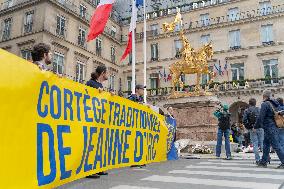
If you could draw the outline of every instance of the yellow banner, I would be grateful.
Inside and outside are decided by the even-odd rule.
[[[97,90],[64,78],[59,78],[50,72],[42,71],[35,65],[5,51],[0,49],[0,153],[0,160],[1,164],[0,175],[0,188],[52,188],[92,174],[110,169],[162,161],[166,161],[167,145],[167,136],[168,132],[164,122],[164,118],[147,107],[117,96],[112,96],[106,92],[101,93]]]

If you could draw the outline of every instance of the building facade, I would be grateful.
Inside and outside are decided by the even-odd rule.
[[[239,115],[247,104],[249,98],[254,96],[261,103],[261,93],[266,87],[274,91],[276,96],[283,96],[284,70],[284,57],[283,53],[284,47],[284,5],[282,0],[232,0],[176,1],[170,0],[164,1],[147,1],[147,84],[149,101],[162,105],[167,104],[167,97],[171,90],[171,76],[167,67],[180,59],[179,49],[183,48],[178,34],[179,28],[176,28],[177,32],[166,34],[162,31],[162,24],[166,22],[172,22],[176,12],[176,6],[180,8],[183,18],[183,28],[193,48],[198,49],[204,44],[209,42],[213,43],[214,56],[209,62],[210,69],[216,73],[215,83],[210,86],[210,90],[217,95],[222,102],[228,103],[236,121],[240,120]],[[1,2],[0,15],[1,28],[0,33],[0,47],[29,60],[31,47],[36,43],[43,42],[51,44],[53,52],[53,70],[57,72],[62,73],[76,81],[83,82],[89,79],[92,71],[100,64],[104,64],[109,68],[110,78],[104,87],[119,91],[124,91],[127,96],[131,88],[131,56],[122,62],[119,61],[126,46],[131,12],[131,1],[122,0],[115,3],[112,15],[103,34],[94,41],[86,44],[86,38],[91,15],[99,0],[28,0],[6,0]],[[136,70],[137,74],[136,83],[143,83],[143,29],[142,10],[139,10],[139,14],[136,32]],[[180,78],[186,83],[186,90],[192,90],[196,80],[196,75],[185,75]],[[210,78],[204,74],[201,79],[204,88]]]

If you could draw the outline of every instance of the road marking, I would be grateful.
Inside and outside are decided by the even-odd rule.
[[[255,160],[219,160],[213,159],[215,160],[207,160],[210,162],[215,162],[230,163],[239,163],[241,165],[244,163],[255,163]],[[280,161],[271,161],[271,164],[280,164]]]
[[[145,187],[137,186],[123,185],[118,185],[120,186],[116,186],[109,189],[160,189],[158,188]]]
[[[190,184],[202,185],[211,186],[217,186],[229,188],[233,188],[238,187],[236,188],[256,189],[278,189],[280,185],[281,184],[275,184],[255,182],[234,181],[224,180],[201,179],[193,178],[179,177],[154,175],[140,180],[147,181],[151,181],[160,182],[171,183]]]
[[[186,168],[191,169],[191,168],[194,169],[209,169],[226,170],[243,171],[248,171],[265,172],[271,172],[284,173],[284,170],[282,169],[265,168],[260,168],[256,167],[252,168],[236,167],[224,167],[212,166],[206,165],[208,166],[196,166],[191,165],[186,167]]]
[[[169,173],[174,174],[181,174],[198,175],[216,176],[232,177],[245,178],[253,178],[268,179],[272,179],[279,180],[283,181],[284,177],[284,175],[263,174],[242,173],[228,172],[221,172],[203,171],[199,171],[181,170],[174,170],[169,172]]]
[[[256,167],[256,164],[252,164],[240,163],[234,163],[226,162],[228,163],[216,162],[200,162],[197,164],[204,165],[214,165],[229,166],[243,166],[252,167]]]

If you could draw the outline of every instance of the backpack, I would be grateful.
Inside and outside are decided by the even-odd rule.
[[[253,129],[253,128],[255,124],[257,119],[257,115],[256,115],[255,111],[251,110],[249,112],[248,110],[247,117],[247,123],[245,123],[245,128],[249,130],[249,129]]]
[[[225,112],[226,113],[222,113],[220,116],[218,126],[219,126],[221,130],[225,130],[230,128],[230,114]]]

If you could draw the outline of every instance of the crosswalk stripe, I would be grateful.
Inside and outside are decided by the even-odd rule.
[[[210,159],[207,161],[211,162],[215,162],[230,163],[239,163],[241,165],[244,163],[253,163],[256,161],[254,160],[228,160],[230,161],[226,160],[222,160],[212,159],[214,160]],[[280,164],[280,161],[271,161],[271,164]]]
[[[284,175],[280,175],[264,174],[260,174],[244,173],[226,172],[222,172],[204,171],[199,171],[181,170],[174,170],[169,172],[169,173],[174,174],[181,174],[198,175],[215,176],[222,176],[226,177],[227,176],[231,177],[248,178],[271,179],[277,180],[281,180],[281,182],[284,178]]]
[[[233,163],[227,162],[228,163],[216,162],[200,162],[197,164],[204,165],[214,165],[229,166],[245,166],[252,167],[256,167],[256,165],[254,164],[237,163]]]
[[[224,170],[241,171],[248,171],[265,172],[271,172],[284,173],[284,170],[282,169],[263,168],[254,167],[256,168],[248,167],[249,168],[240,167],[224,167],[212,166],[214,165],[210,166],[209,165],[205,166],[200,165],[196,166],[190,165],[191,166],[186,166],[186,168],[191,169],[209,169]]]
[[[238,187],[238,188],[255,189],[278,189],[280,185],[280,184],[263,183],[257,182],[259,183],[253,182],[236,181],[222,180],[203,179],[191,178],[182,177],[164,176],[154,175],[140,180],[147,181],[152,181],[159,182],[172,183],[189,184],[193,184],[211,186],[217,186],[229,188],[233,188]]]
[[[160,189],[158,188],[145,187],[137,186],[123,185],[119,185],[111,188],[109,189]]]

